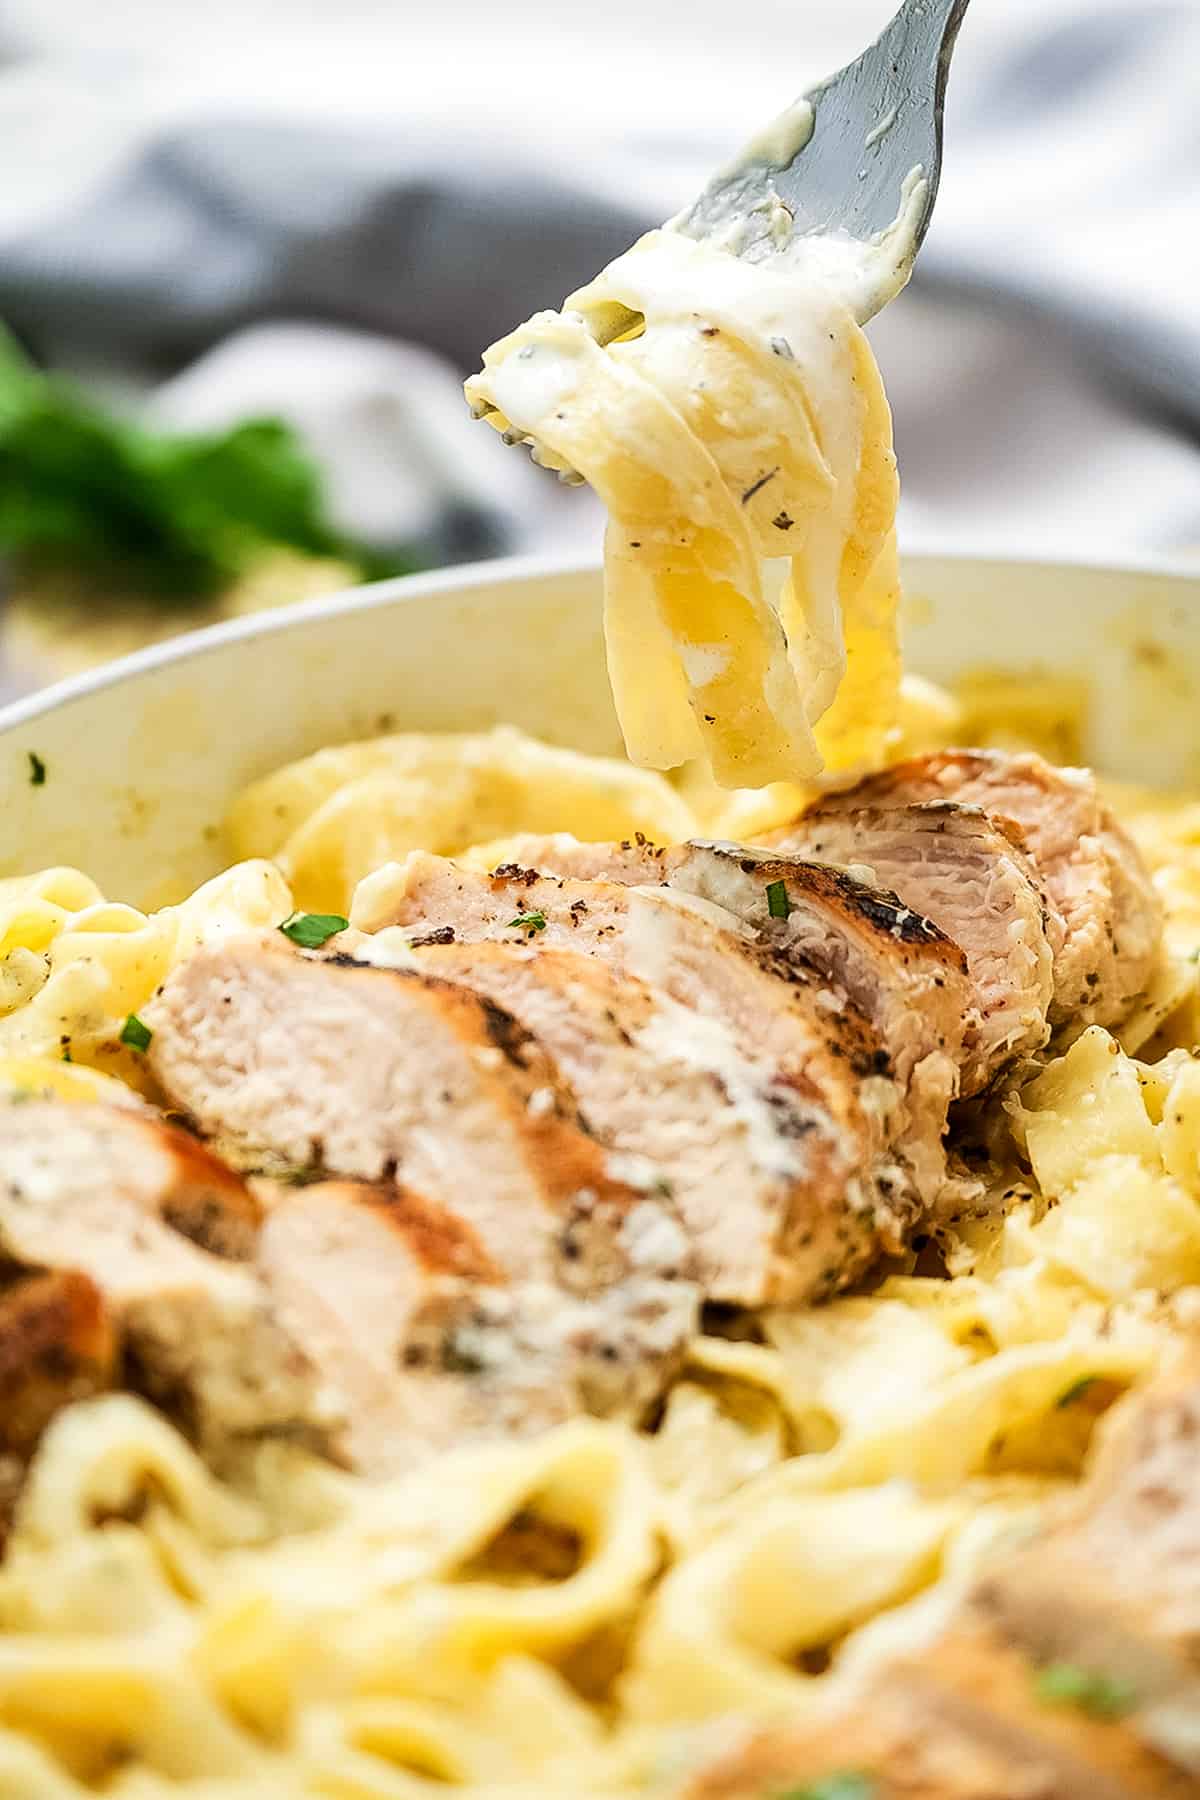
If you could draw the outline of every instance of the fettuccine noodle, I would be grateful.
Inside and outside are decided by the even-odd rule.
[[[528,436],[541,462],[584,474],[610,510],[605,549],[607,649],[613,690],[630,759],[648,768],[669,769],[703,753],[720,784],[733,789],[807,779],[824,767],[847,768],[877,760],[895,723],[900,670],[896,617],[899,585],[894,530],[898,488],[888,406],[870,347],[846,305],[802,264],[751,262],[670,230],[650,232],[556,313],[541,313],[491,348],[466,393],[496,429]],[[598,341],[615,316],[636,322],[610,343]]]
[[[985,1550],[1019,1533],[1080,1476],[1095,1422],[1114,1399],[1161,1367],[1200,1320],[1200,1058],[1194,1056],[1200,859],[1193,807],[1159,795],[1123,795],[1122,813],[1158,874],[1171,953],[1151,1047],[1092,1027],[1021,1092],[1007,1125],[1028,1164],[990,1228],[963,1236],[949,1281],[898,1271],[873,1292],[806,1311],[769,1311],[755,1340],[701,1336],[652,1436],[581,1420],[529,1442],[457,1450],[402,1479],[371,1486],[286,1443],[263,1444],[217,1475],[148,1404],[117,1394],[68,1407],[48,1429],[21,1495],[0,1576],[0,1800],[79,1800],[100,1790],[125,1800],[274,1800],[284,1795],[410,1800],[452,1790],[469,1800],[670,1795],[719,1747],[732,1719],[792,1719],[823,1707],[899,1638],[912,1645]],[[63,868],[0,886],[0,1080],[11,1089],[138,1105],[117,1026],[190,949],[224,932],[279,922],[296,899],[277,867],[251,858],[176,907],[147,915],[109,902],[83,874]],[[458,784],[455,819],[430,806],[429,836],[592,825],[616,833],[657,806],[681,835],[711,819],[715,793],[697,778],[675,785],[521,744],[514,763],[565,783],[554,805],[535,781],[497,797],[486,740],[413,740],[282,772],[235,812],[240,848],[275,855],[344,789],[368,806],[364,778],[390,770],[407,783]],[[952,698],[919,691],[910,714],[922,745],[955,736],[962,716]],[[326,866],[305,865],[315,891],[339,893],[347,854],[327,811]]]

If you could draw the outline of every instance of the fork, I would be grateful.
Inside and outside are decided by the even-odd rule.
[[[711,180],[697,199],[669,222],[669,227],[697,239],[719,238],[748,260],[763,261],[781,253],[770,220],[777,201],[791,216],[790,238],[827,238],[850,249],[877,251],[900,220],[892,257],[871,257],[877,276],[846,297],[863,325],[904,287],[930,222],[941,174],[944,100],[951,55],[969,0],[905,0],[874,43],[855,60],[811,88]]]
[[[716,243],[750,261],[763,262],[792,253],[796,240],[817,240],[836,262],[842,297],[863,325],[905,286],[930,221],[941,172],[944,98],[951,55],[969,0],[905,0],[875,42],[854,61],[808,90],[711,179],[698,198],[668,222],[665,229]],[[596,340],[604,345],[638,327],[639,315],[610,304],[591,324]],[[527,443],[525,432],[504,432],[506,444]],[[573,470],[560,470],[560,479],[574,485],[584,479]],[[479,419],[495,409],[485,402],[473,409]]]

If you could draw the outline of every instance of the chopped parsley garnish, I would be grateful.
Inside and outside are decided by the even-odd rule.
[[[279,925],[278,929],[294,943],[303,948],[314,949],[323,946],[330,938],[347,929],[350,921],[339,915],[295,912]]]
[[[1037,1697],[1045,1705],[1073,1706],[1098,1719],[1116,1719],[1131,1711],[1136,1706],[1136,1694],[1127,1682],[1068,1663],[1061,1662],[1047,1665],[1036,1673],[1034,1686]]]
[[[29,767],[29,781],[32,786],[39,787],[45,784],[46,778],[46,765],[42,758],[34,751],[27,752]]]
[[[788,896],[786,884],[782,879],[767,884],[766,893],[770,918],[787,919],[792,909]]]
[[[508,929],[528,929],[532,931],[541,931],[546,929],[547,921],[544,913],[539,910],[521,914],[509,921]]]
[[[1084,1397],[1100,1378],[1094,1375],[1088,1375],[1079,1379],[1060,1396],[1056,1402],[1056,1409],[1062,1409],[1068,1407]]]
[[[140,1052],[146,1052],[152,1040],[153,1032],[136,1013],[132,1013],[127,1016],[119,1035],[119,1041],[124,1045]]]
[[[768,1800],[873,1800],[877,1790],[874,1780],[861,1772],[845,1771],[818,1780],[802,1787],[789,1789],[770,1796]]]

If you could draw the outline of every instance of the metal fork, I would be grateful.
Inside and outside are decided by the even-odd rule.
[[[848,278],[844,298],[862,325],[905,286],[930,221],[941,172],[944,99],[951,54],[969,0],[904,0],[889,24],[859,58],[812,87],[710,181],[698,198],[667,223],[666,229],[717,242],[749,261],[764,262],[787,254],[793,240],[819,237],[848,252],[876,250],[902,215],[906,229],[896,235],[896,254],[869,257],[869,274]],[[610,305],[592,325],[599,342],[608,343],[637,326],[639,316]],[[505,432],[508,444],[531,442],[522,431]],[[559,478],[575,485],[584,478],[564,469]],[[786,234],[778,232],[781,207],[788,221]],[[494,410],[485,403],[475,411],[478,418]]]
[[[792,216],[792,236],[827,236],[873,246],[902,211],[906,188],[921,187],[891,283],[878,286],[855,311],[863,324],[904,286],[929,224],[939,184],[942,158],[944,98],[951,56],[969,0],[905,0],[876,41],[854,61],[810,89],[729,167],[715,175],[698,198],[670,222],[670,227],[698,239],[718,235],[727,240],[732,221],[745,221],[737,254],[760,261],[778,253],[769,222],[770,203],[777,197]],[[785,160],[772,160],[773,140],[795,152]]]

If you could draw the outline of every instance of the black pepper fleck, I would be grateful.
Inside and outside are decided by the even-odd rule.
[[[773,479],[779,474],[778,466],[765,474],[742,493],[741,502],[744,506]]]

